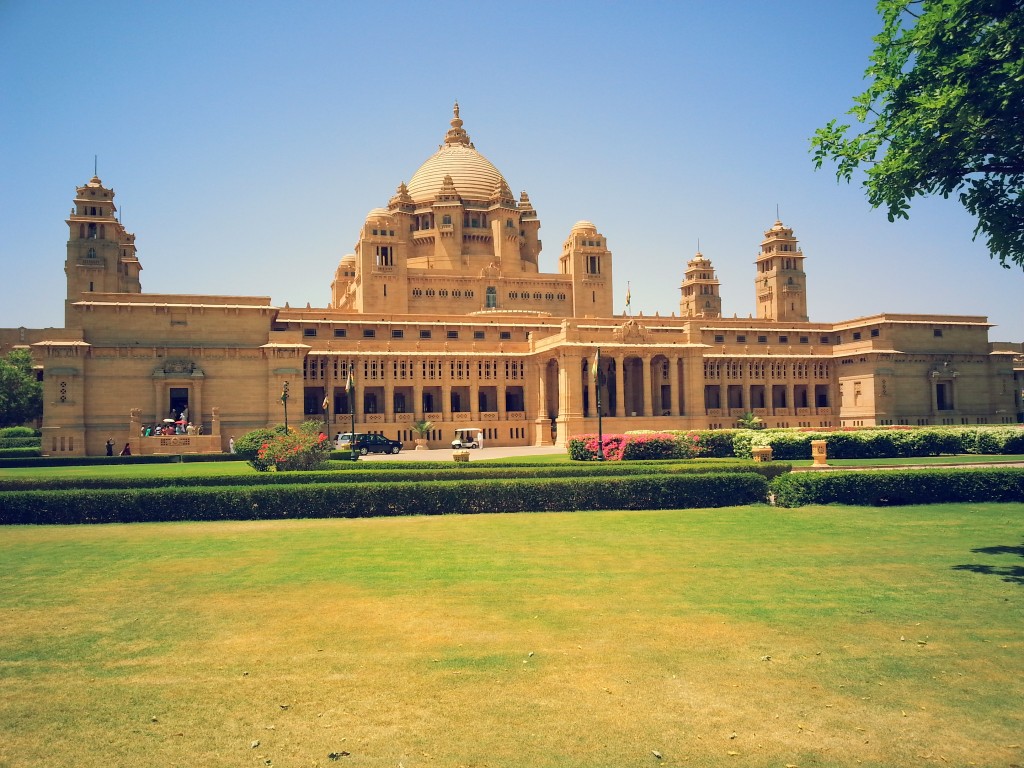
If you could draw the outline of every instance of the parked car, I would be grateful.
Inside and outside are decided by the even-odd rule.
[[[469,448],[474,449],[482,447],[483,441],[482,430],[478,428],[460,428],[455,430],[455,438],[452,443],[452,448],[456,450],[460,450],[464,448]]]
[[[338,438],[337,443],[339,450],[354,450],[363,455],[370,453],[381,453],[398,454],[403,446],[402,442],[390,439],[380,434],[356,433],[345,433]]]

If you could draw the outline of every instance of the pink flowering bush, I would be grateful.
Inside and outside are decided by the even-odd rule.
[[[274,431],[260,430],[255,455],[248,462],[259,471],[265,471],[271,468],[281,471],[312,470],[321,468],[329,458],[332,447],[331,442],[321,430],[323,422],[315,421],[308,421],[297,427],[285,432],[282,427]]]
[[[643,432],[639,433],[613,434],[602,435],[600,443],[597,435],[591,434],[581,435],[571,439],[569,446],[569,455],[573,460],[584,461],[598,460],[599,455],[610,461],[691,458],[700,454],[700,439],[698,433],[680,433]]]

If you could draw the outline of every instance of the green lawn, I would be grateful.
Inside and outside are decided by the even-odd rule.
[[[639,765],[768,766],[1012,765],[1024,762],[1020,709],[1024,696],[1024,505],[976,504],[894,508],[733,508],[713,510],[494,515],[348,520],[2,528],[0,532],[0,766],[474,766],[586,768]]]

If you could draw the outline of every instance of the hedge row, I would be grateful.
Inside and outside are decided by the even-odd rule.
[[[811,504],[834,504],[877,506],[938,503],[983,502],[1024,502],[1024,468],[1001,468],[955,469],[919,469],[896,471],[845,471],[801,472],[780,476],[770,483],[777,506],[793,507]]]
[[[28,436],[17,436],[13,437],[0,437],[0,449],[21,448],[39,448],[41,445],[41,438]]]
[[[90,456],[39,456],[38,451],[33,455],[22,458],[0,458],[0,468],[13,468],[79,466],[123,465],[138,464],[198,463],[228,461],[241,461],[240,457],[224,453],[206,454],[136,455],[124,457]]]
[[[733,453],[739,457],[750,458],[752,446],[770,446],[773,450],[773,458],[783,460],[803,460],[811,458],[811,440],[826,440],[828,458],[847,459],[863,459],[913,457],[964,454],[984,454],[991,455],[1024,454],[1024,427],[1016,426],[995,427],[974,426],[966,427],[883,428],[819,433],[800,432],[789,430],[738,430],[733,433]]]
[[[7,438],[23,438],[21,437],[37,438],[41,435],[40,431],[29,427],[18,426],[6,427],[0,428],[0,439]]]
[[[342,471],[332,471],[252,473],[243,475],[140,477],[88,477],[0,478],[0,490],[36,490],[158,488],[182,486],[230,487],[247,486],[342,483],[436,482],[457,479],[465,481],[496,479],[531,479],[582,477],[639,476],[665,473],[678,474],[700,474],[730,472],[746,472],[759,474],[769,480],[791,470],[791,465],[783,463],[758,463],[728,460],[669,464],[616,462],[583,466],[573,464],[529,465],[514,467],[485,464],[472,465],[448,463],[435,468],[396,468],[381,472],[382,462]]]
[[[0,448],[0,459],[21,459],[39,457],[42,451],[37,447],[7,447],[5,448]]]
[[[284,485],[238,488],[181,487],[153,489],[0,492],[0,524],[60,524],[269,519],[366,517],[462,513],[705,508],[760,503],[767,499],[768,482],[755,473],[726,474],[674,475],[609,478],[578,477],[565,479],[454,481],[426,483],[377,483]]]

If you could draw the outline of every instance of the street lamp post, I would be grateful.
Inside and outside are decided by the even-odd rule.
[[[284,420],[285,432],[288,433],[288,419],[287,404],[289,397],[289,381],[284,381],[281,398],[284,410]]]
[[[346,389],[351,417],[350,447],[351,451],[351,460],[354,461],[358,459],[358,454],[356,446],[355,427],[355,392],[356,390],[354,376],[354,364],[350,363],[348,381],[347,379]]]
[[[602,418],[601,389],[604,379],[604,375],[600,368],[601,361],[600,348],[598,348],[595,355],[594,364],[593,379],[595,387],[595,401],[598,417],[598,451],[597,460],[602,462],[605,458],[603,452],[603,429]]]

